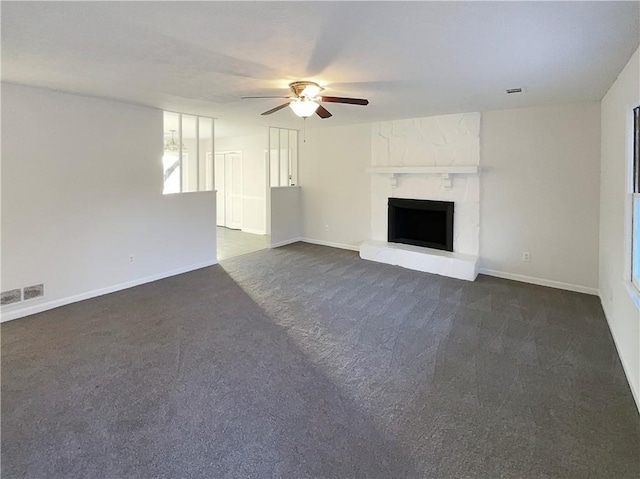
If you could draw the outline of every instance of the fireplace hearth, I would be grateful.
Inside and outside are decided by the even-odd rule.
[[[407,244],[453,252],[453,230],[454,202],[409,199],[389,198],[388,205],[388,242]]]

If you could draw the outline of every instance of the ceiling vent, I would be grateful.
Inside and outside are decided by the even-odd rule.
[[[506,92],[507,94],[522,93],[522,88],[514,88],[510,89],[507,89]]]

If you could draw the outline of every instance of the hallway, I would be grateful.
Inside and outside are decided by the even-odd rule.
[[[269,248],[269,235],[259,235],[217,226],[217,255],[218,261],[245,254]]]

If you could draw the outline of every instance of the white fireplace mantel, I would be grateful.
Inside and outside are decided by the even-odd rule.
[[[397,187],[397,175],[411,174],[441,175],[443,180],[443,186],[446,190],[451,188],[451,180],[450,175],[455,174],[477,174],[480,168],[476,165],[450,165],[448,166],[390,166],[370,167],[365,170],[371,174],[381,174],[388,175],[391,181],[391,185],[393,188]]]

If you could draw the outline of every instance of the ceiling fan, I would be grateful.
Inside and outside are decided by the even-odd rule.
[[[303,118],[311,117],[315,112],[320,118],[325,119],[333,116],[330,112],[320,104],[320,102],[333,103],[339,103],[366,106],[370,102],[366,99],[325,96],[318,96],[324,89],[314,82],[310,81],[297,81],[288,84],[294,96],[285,97],[281,96],[254,96],[240,97],[244,99],[269,98],[288,98],[290,101],[262,113],[263,116],[272,114],[288,106],[293,110],[296,115]]]

